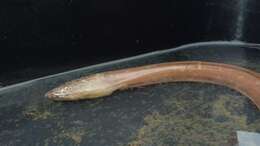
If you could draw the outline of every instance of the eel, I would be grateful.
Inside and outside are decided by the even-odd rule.
[[[179,61],[175,62],[170,62],[148,65],[111,71],[104,72],[98,73],[91,75],[85,76],[75,80],[70,81],[53,89],[46,93],[46,95],[49,99],[57,101],[73,101],[87,99],[92,99],[110,95],[117,90],[124,90],[130,88],[143,86],[155,84],[159,83],[176,82],[197,82],[215,84],[225,86],[229,88],[233,89],[239,92],[247,97],[260,109],[260,74],[251,70],[241,67],[234,65],[220,63],[199,61]]]

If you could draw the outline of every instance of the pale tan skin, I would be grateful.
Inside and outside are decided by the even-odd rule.
[[[173,62],[150,65],[138,67],[105,72],[83,77],[79,79],[68,82],[46,93],[46,95],[49,99],[59,101],[71,101],[97,98],[105,96],[112,94],[115,90],[123,90],[129,88],[137,87],[160,83],[173,82],[195,82],[210,83],[214,84],[221,85],[234,89],[251,99],[251,100],[260,110],[260,75],[256,72],[240,67],[233,65],[224,64],[220,63],[206,62],[194,61],[185,61],[181,62]]]

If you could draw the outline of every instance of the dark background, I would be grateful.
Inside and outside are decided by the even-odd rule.
[[[39,77],[89,65],[139,54],[156,50],[161,50],[171,48],[179,45],[196,42],[222,40],[234,40],[259,43],[260,39],[260,3],[255,0],[202,0],[198,1],[190,0],[167,0],[159,1],[137,0],[87,0],[83,1],[75,0],[2,0],[0,3],[0,46],[1,50],[0,59],[0,85],[4,86]]]

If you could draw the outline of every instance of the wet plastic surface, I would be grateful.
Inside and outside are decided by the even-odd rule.
[[[156,85],[147,87],[118,92],[108,97],[94,100],[77,102],[56,102],[50,101],[43,96],[47,91],[66,81],[85,75],[98,72],[116,69],[170,61],[198,60],[203,61],[211,61],[238,65],[244,67],[260,72],[260,51],[256,45],[231,42],[210,42],[212,43],[193,44],[169,50],[156,52],[145,55],[88,67],[38,79],[0,89],[0,145],[47,145],[51,146],[60,145],[114,146],[137,145],[147,146],[190,145],[229,145],[232,143],[233,135],[237,130],[254,131],[260,131],[260,113],[252,103],[246,97],[235,91],[225,87],[210,84],[192,83],[173,83]]]

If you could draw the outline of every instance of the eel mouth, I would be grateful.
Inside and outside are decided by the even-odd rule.
[[[47,92],[44,96],[49,99],[53,99],[52,100],[60,97],[56,96],[58,95],[53,94],[49,91],[50,92]]]
[[[65,99],[63,98],[62,97],[62,96],[56,93],[52,90],[48,92],[44,95],[44,96],[49,99],[51,100],[60,101]]]

